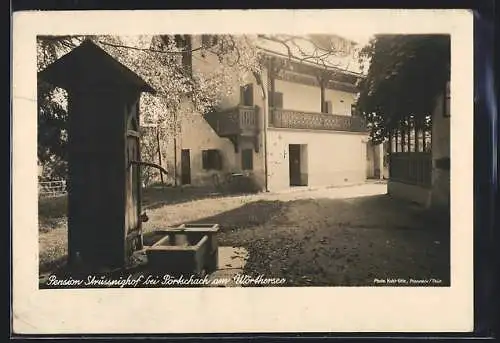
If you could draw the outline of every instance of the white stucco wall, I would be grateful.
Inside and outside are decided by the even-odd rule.
[[[193,74],[202,74],[209,77],[216,72],[217,68],[222,68],[217,56],[209,52],[205,52],[202,54],[201,50],[198,50],[193,52],[192,59]],[[234,82],[231,86],[232,91],[220,99],[219,107],[224,108],[233,107],[239,105],[240,95],[240,83]],[[201,36],[196,35],[192,37],[192,47],[195,49],[201,46]],[[248,73],[247,78],[249,82],[254,82],[254,78]]]
[[[309,187],[326,186],[337,186],[362,182],[366,179],[366,135],[348,133],[315,131],[269,129],[268,138],[269,190],[274,191],[289,188],[289,158],[288,154],[289,144],[307,144],[307,163],[308,183]]]
[[[366,148],[367,156],[366,162],[367,174],[367,178],[378,178],[382,179],[384,176],[384,170],[383,159],[384,151],[383,144],[375,145],[371,143],[367,143],[367,150]]]
[[[325,101],[332,101],[332,114],[346,115],[351,116],[351,105],[355,103],[356,99],[356,94],[341,91],[328,89],[325,89]]]
[[[234,145],[229,139],[218,136],[201,114],[194,113],[184,118],[178,146],[177,158],[178,178],[180,181],[181,171],[181,149],[190,149],[191,183],[192,186],[213,186],[213,175],[218,174],[222,177],[228,173],[241,171],[241,149],[253,149],[253,171],[247,171],[246,173],[253,176],[259,185],[264,186],[264,150],[262,147],[262,138],[259,142],[260,150],[256,152],[252,141],[245,141],[240,144],[240,150],[235,152]],[[209,170],[204,170],[202,163],[202,150],[215,149],[220,150],[222,157],[222,164],[223,168],[221,171]]]
[[[288,109],[309,112],[321,113],[321,91],[320,87],[299,84],[276,79],[275,84],[275,88],[277,92],[283,93],[283,108]],[[342,115],[351,115],[351,105],[355,103],[356,99],[356,94],[337,90],[325,89],[325,101],[332,101],[332,113]]]
[[[305,85],[279,80],[275,80],[275,91],[283,93],[283,108],[293,110],[309,112],[321,112],[321,91],[319,87]]]
[[[181,163],[180,158],[181,154],[180,149],[190,149],[191,183],[194,186],[200,186],[205,184],[211,182],[211,176],[217,172],[213,171],[202,170],[202,150],[211,149],[216,149],[221,151],[222,155],[222,160],[223,172],[227,172],[236,168],[236,161],[234,152],[234,148],[231,142],[227,139],[219,137],[204,118],[198,114],[194,113],[187,118],[184,118],[181,132],[179,140],[178,163],[178,175],[180,178],[181,172]]]
[[[436,107],[433,114],[432,137],[432,189],[431,206],[436,209],[449,207],[450,201],[450,170],[443,169],[436,167],[436,160],[443,158],[450,158],[450,118],[444,116],[444,106],[443,95],[440,95],[436,101]]]

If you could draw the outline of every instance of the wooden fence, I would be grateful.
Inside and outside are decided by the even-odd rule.
[[[399,152],[395,153],[391,153],[389,157],[389,171],[391,180],[406,183],[418,185],[427,187],[431,186],[432,180],[431,178],[432,174],[432,157],[430,152]]]

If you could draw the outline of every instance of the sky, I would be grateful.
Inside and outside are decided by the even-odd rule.
[[[369,30],[367,30],[362,28],[355,31],[354,33],[352,29],[351,29],[343,27],[340,27],[332,29],[332,34],[336,34],[347,39],[354,41],[361,45],[364,45],[369,42],[369,41],[374,35],[379,33],[380,32]]]

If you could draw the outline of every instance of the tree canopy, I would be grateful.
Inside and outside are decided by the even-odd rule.
[[[361,90],[357,106],[361,114],[366,118],[371,131],[371,139],[376,143],[383,142],[391,130],[406,125],[414,125],[418,127],[430,126],[429,117],[435,105],[435,98],[442,92],[450,76],[450,36],[434,34],[424,35],[418,35],[376,35],[362,51],[361,55],[370,60],[370,64],[366,78],[360,83]]]

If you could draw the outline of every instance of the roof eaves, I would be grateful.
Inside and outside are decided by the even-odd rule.
[[[301,60],[301,59],[295,56],[291,56],[291,57],[286,54],[281,53],[259,46],[257,46],[258,49],[264,52],[269,55],[276,55],[274,56],[289,58],[294,61],[306,64],[312,66],[320,68],[325,68],[325,66],[327,70],[330,70],[339,72],[358,77],[365,78],[366,76],[364,74],[344,69],[335,66],[323,65],[314,62]]]

